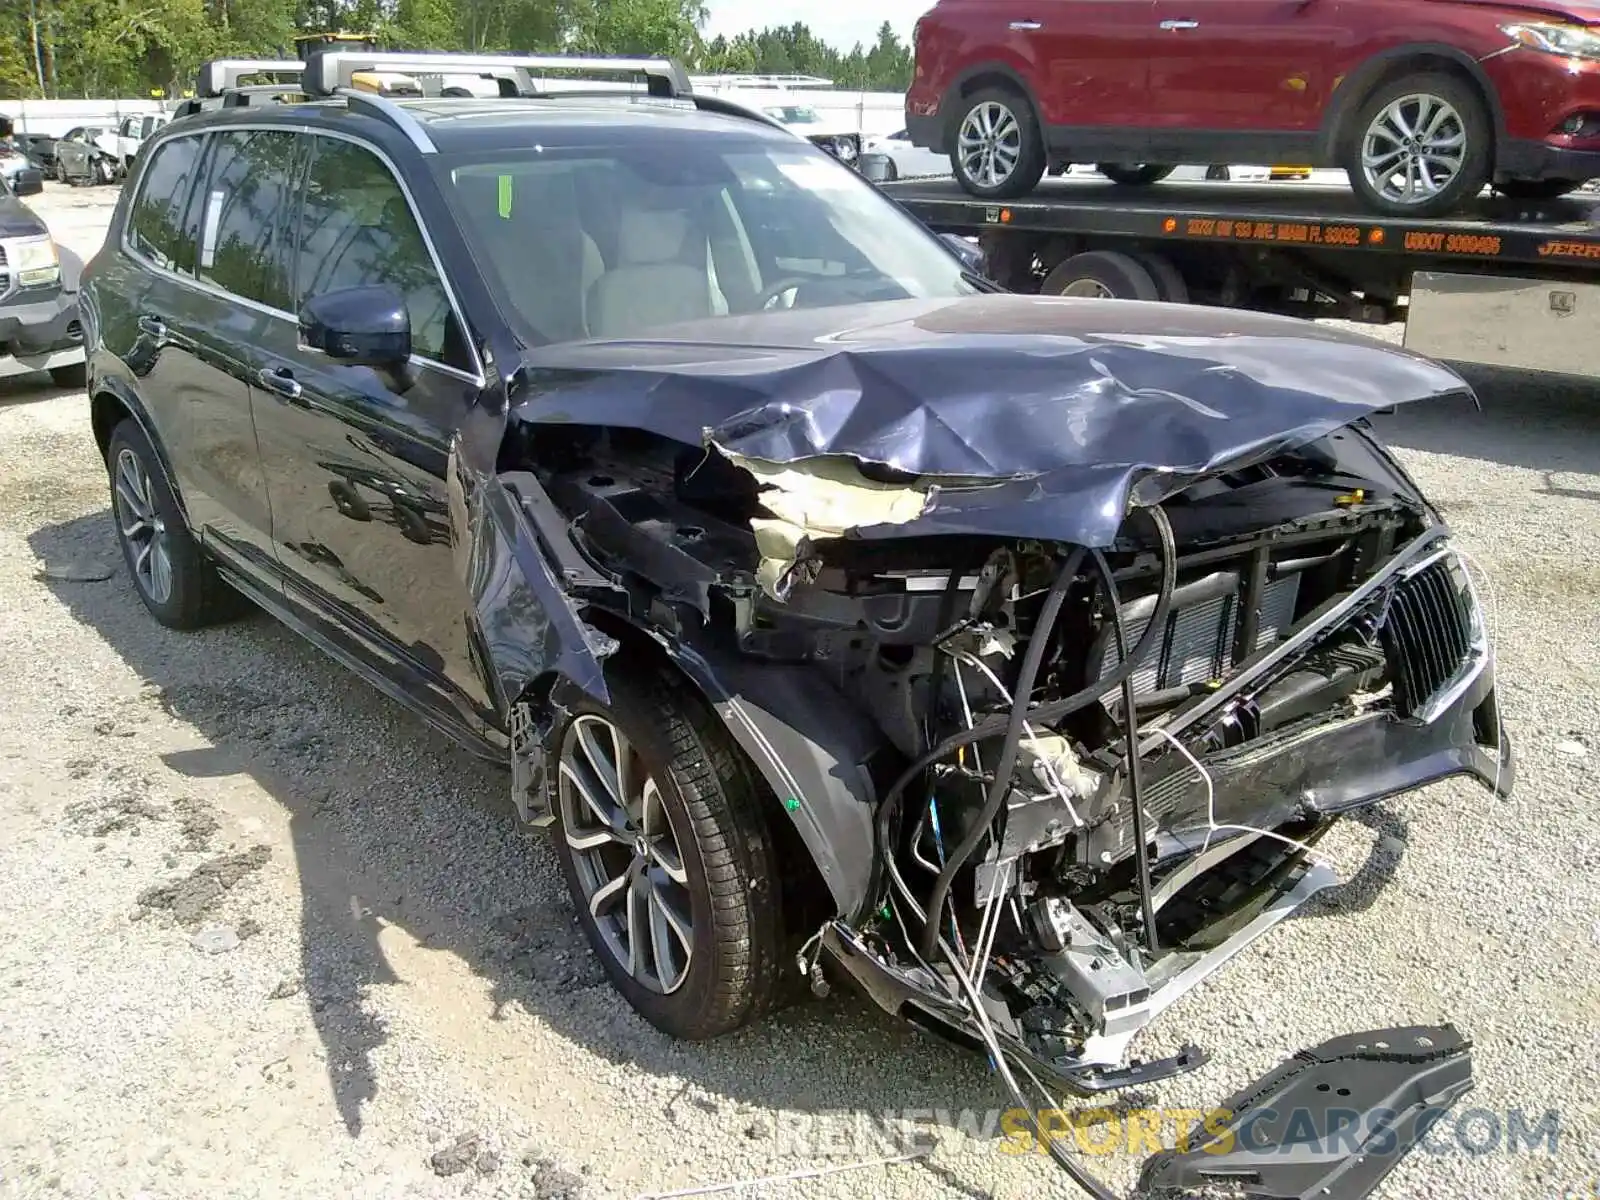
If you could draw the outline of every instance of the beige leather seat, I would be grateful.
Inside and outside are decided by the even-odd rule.
[[[727,308],[717,293],[704,234],[697,231],[689,213],[681,209],[640,207],[626,203],[619,215],[616,264],[589,287],[586,309],[591,336],[603,337],[630,336],[662,325],[708,317]]]

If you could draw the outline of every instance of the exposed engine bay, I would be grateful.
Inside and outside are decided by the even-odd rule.
[[[1206,1061],[1201,1047],[1155,1062],[1128,1062],[1129,1042],[1172,1003],[1335,879],[1313,850],[1340,814],[1452,774],[1470,774],[1502,794],[1512,787],[1510,756],[1494,699],[1491,650],[1474,588],[1444,525],[1356,413],[1302,420],[1294,437],[1263,429],[1249,447],[1211,454],[1215,469],[1151,470],[1084,463],[1054,474],[995,477],[893,465],[864,453],[759,454],[792,409],[764,424],[748,414],[693,441],[667,418],[591,425],[583,404],[564,397],[555,416],[508,426],[498,476],[551,548],[559,528],[571,552],[550,554],[598,652],[612,653],[641,631],[698,684],[768,781],[815,863],[832,912],[798,932],[797,965],[821,989],[825,958],[884,1008],[986,1049],[1022,1104],[1015,1064],[1048,1102],[1050,1086],[1083,1095],[1171,1076]],[[1176,447],[1224,414],[1208,408],[1192,423],[1172,418],[1161,435]],[[547,818],[536,770],[518,784],[526,817]],[[1135,399],[1195,412],[1190,392],[1146,390]],[[1062,1149],[1055,1157],[1092,1194],[1104,1193]],[[540,740],[540,714],[524,709],[524,745]],[[948,441],[950,463],[975,443]],[[671,374],[650,395],[666,407]],[[1071,534],[1034,536],[1052,520]]]

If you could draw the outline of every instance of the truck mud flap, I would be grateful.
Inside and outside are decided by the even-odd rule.
[[[1245,1195],[1283,1200],[1358,1200],[1369,1195],[1456,1101],[1473,1087],[1469,1041],[1451,1025],[1407,1027],[1344,1035],[1302,1051],[1226,1101],[1178,1144],[1184,1149],[1147,1158],[1140,1175],[1141,1192],[1157,1195],[1219,1186]]]

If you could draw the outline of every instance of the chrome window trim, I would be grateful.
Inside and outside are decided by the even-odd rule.
[[[211,134],[236,131],[253,132],[281,132],[331,138],[349,143],[375,155],[396,182],[420,233],[477,371],[468,371],[423,355],[413,354],[409,360],[413,365],[429,367],[480,387],[486,384],[486,373],[457,296],[442,263],[440,255],[410,189],[391,157],[367,139],[342,131],[327,130],[306,124],[263,122],[228,123],[164,137],[157,151],[178,140],[203,138]],[[214,297],[224,299],[260,313],[292,322],[298,328],[297,315],[237,294],[193,276],[186,276],[155,263],[134,248],[128,237],[133,212],[142,197],[147,172],[142,172],[138,188],[129,199],[128,214],[119,233],[119,248],[146,268],[168,279]]]

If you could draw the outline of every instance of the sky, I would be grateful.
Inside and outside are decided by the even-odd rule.
[[[933,5],[933,0],[872,0],[871,4],[853,5],[846,0],[708,0],[709,18],[704,34],[709,38],[721,34],[730,36],[754,28],[786,26],[798,21],[805,23],[818,38],[846,52],[858,41],[869,48],[882,22],[888,20],[903,40],[909,40],[912,26],[918,17]]]

